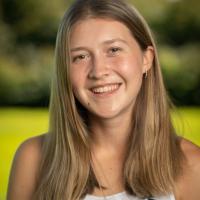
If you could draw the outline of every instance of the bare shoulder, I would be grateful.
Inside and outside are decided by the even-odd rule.
[[[34,190],[37,174],[39,167],[39,162],[40,164],[42,145],[46,134],[45,134],[30,138],[25,141],[20,145],[15,154],[13,161],[10,175],[9,182],[7,197],[8,200],[14,200],[12,199],[19,200],[17,199],[23,200],[27,200],[31,199],[32,194]]]
[[[184,139],[181,139],[181,147],[183,151],[186,158],[188,164],[195,169],[195,168],[199,168],[200,166],[200,147],[196,145],[190,141],[186,139],[182,138]],[[200,171],[199,172],[200,174]]]
[[[178,182],[177,183],[177,199],[185,200],[186,199],[199,200],[200,198],[200,148],[196,145],[190,141],[185,139],[181,139],[181,147],[183,152],[185,156],[185,161],[187,161],[183,163],[183,173]]]

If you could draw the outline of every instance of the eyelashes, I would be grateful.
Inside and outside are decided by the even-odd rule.
[[[113,47],[109,49],[109,53],[114,54],[115,54],[120,51],[122,51],[122,48],[118,47]]]
[[[90,58],[91,55],[88,53],[82,53],[84,54],[79,54],[75,56],[72,57],[72,62],[74,63],[84,61],[89,58]],[[119,52],[123,50],[121,47],[112,47],[107,50],[106,55],[109,57],[113,57],[119,54]]]
[[[81,60],[85,59],[87,56],[87,54],[80,54],[80,55],[73,57],[72,60],[73,63],[78,61]]]

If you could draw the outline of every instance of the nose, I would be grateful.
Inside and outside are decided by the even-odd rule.
[[[104,57],[102,56],[96,56],[96,57],[94,56],[91,63],[91,66],[88,76],[90,79],[100,79],[105,76],[108,76],[109,74],[109,66]]]

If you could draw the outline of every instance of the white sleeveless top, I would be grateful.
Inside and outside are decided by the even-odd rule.
[[[107,196],[104,198],[105,197],[96,196],[88,194],[87,194],[83,200],[148,200],[146,197],[145,199],[139,198],[137,197],[129,194],[125,191],[123,192],[122,192],[112,195]],[[152,200],[175,200],[175,199],[174,195],[168,195],[170,196],[166,196],[154,197],[150,199]]]

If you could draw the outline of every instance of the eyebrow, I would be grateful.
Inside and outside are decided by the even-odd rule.
[[[121,42],[127,44],[128,44],[127,41],[120,38],[114,38],[116,39],[107,40],[102,43],[105,44],[110,44],[116,42]]]
[[[128,45],[128,42],[127,41],[120,38],[114,38],[116,39],[107,40],[101,43],[104,45],[107,44],[111,44],[115,42],[121,42],[127,45]],[[72,52],[81,50],[85,49],[89,49],[87,47],[81,46],[80,47],[76,47],[71,49],[70,51]]]

